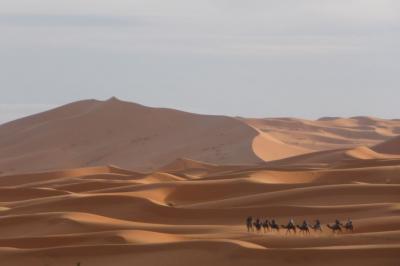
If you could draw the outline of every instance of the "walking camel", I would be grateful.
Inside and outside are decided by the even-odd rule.
[[[318,218],[315,222],[315,224],[310,227],[316,232],[317,231],[323,232],[322,231],[322,227],[321,223],[319,219]]]
[[[279,232],[279,226],[275,221],[273,218],[269,224],[270,229],[271,227],[271,231],[275,230]]]
[[[256,229],[259,234],[260,230],[261,232],[262,224],[259,218],[258,219],[257,217],[256,222],[253,223],[256,228]]]
[[[310,234],[309,226],[307,222],[305,220],[301,226],[299,225],[295,226],[299,229],[299,231],[306,234]]]
[[[262,224],[262,226],[265,234],[267,231],[270,231],[269,225],[269,221],[267,218]]]
[[[246,220],[246,225],[248,233],[249,232],[252,231],[250,232],[254,232],[253,223],[253,219],[250,215]]]
[[[342,232],[341,226],[340,223],[337,222],[332,225],[328,224],[327,223],[327,227],[332,230],[333,233]]]
[[[287,229],[286,234],[289,233],[291,233],[292,230],[296,235],[296,227],[294,222],[293,219],[290,219],[289,223],[286,225],[281,225],[282,228]]]

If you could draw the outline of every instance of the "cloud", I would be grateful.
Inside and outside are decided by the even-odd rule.
[[[21,99],[32,102],[42,101],[42,95],[46,95],[50,102],[65,102],[79,98],[108,97],[119,91],[125,98],[138,99],[150,105],[179,106],[180,100],[174,100],[172,105],[167,104],[167,99],[181,99],[182,92],[197,96],[184,102],[189,111],[191,105],[206,109],[207,99],[198,100],[205,90],[227,89],[238,92],[235,100],[239,103],[246,97],[261,101],[258,113],[268,108],[281,114],[310,108],[308,114],[313,113],[312,102],[325,103],[314,110],[319,116],[334,115],[329,112],[323,114],[323,107],[332,104],[332,111],[337,106],[334,100],[335,95],[352,91],[363,97],[358,106],[368,113],[378,96],[385,95],[384,101],[389,102],[397,98],[392,96],[399,81],[397,62],[400,58],[400,0],[168,0],[59,0],[3,0],[0,12],[0,73],[0,88],[7,88],[7,93],[2,94],[3,101],[17,102]],[[300,92],[290,105],[273,105],[278,101],[273,101],[277,94],[293,95],[293,91]],[[222,96],[215,98],[215,113],[230,106]],[[392,114],[394,105],[385,104],[386,109],[380,113]],[[355,112],[350,105],[342,109],[351,115]],[[255,104],[249,104],[245,109],[256,109]],[[328,98],[326,92],[336,92]],[[300,104],[299,98],[309,99]],[[264,93],[273,97],[261,98]],[[341,98],[337,96],[337,102],[342,102]]]
[[[3,26],[35,27],[103,27],[126,26],[138,25],[140,23],[138,19],[133,17],[114,16],[94,15],[76,15],[72,14],[68,15],[60,15],[38,14],[0,14],[0,25]]]

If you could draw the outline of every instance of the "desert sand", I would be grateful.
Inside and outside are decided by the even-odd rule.
[[[365,117],[343,118],[325,118],[315,121],[291,118],[253,119],[198,115],[167,109],[146,107],[113,99],[104,102],[92,100],[78,102],[0,126],[0,245],[0,261],[5,265],[59,266],[76,265],[80,262],[81,266],[136,265],[387,265],[399,266],[400,262],[400,152],[399,143],[400,121]],[[281,226],[293,217],[298,224],[307,219],[310,223],[319,218],[323,225],[323,232],[288,234],[282,229],[278,232],[247,232],[245,221],[248,215],[261,218],[276,219]],[[355,227],[353,232],[334,233],[325,226],[338,218],[343,221],[351,217]]]

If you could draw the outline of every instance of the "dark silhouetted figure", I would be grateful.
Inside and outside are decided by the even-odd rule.
[[[310,234],[309,226],[306,220],[304,220],[301,226],[297,225],[297,227],[300,231],[301,232],[306,234]]]
[[[337,219],[336,219],[334,224],[333,225],[327,224],[327,227],[332,230],[333,233],[342,232],[341,225],[340,221]]]
[[[260,232],[262,227],[262,224],[259,218],[258,217],[254,223],[255,228],[256,227],[257,232]]]
[[[344,224],[344,228],[347,230],[345,231],[353,231],[354,229],[352,220],[349,218],[348,219],[345,225]]]
[[[269,224],[269,222],[267,218],[262,224],[264,231],[265,234],[267,231],[270,231]]]
[[[314,231],[318,231],[322,232],[322,227],[321,223],[319,219],[318,219],[314,222],[316,223],[312,226],[311,227]]]
[[[270,229],[271,227],[271,231],[275,230],[278,231],[279,231],[279,226],[276,222],[275,219],[272,219],[270,223],[269,224]]]
[[[252,216],[249,216],[246,220],[247,231],[250,232],[250,231],[252,232],[254,231],[253,226],[253,220]]]
[[[288,223],[287,225],[283,225],[280,227],[287,229],[286,234],[291,232],[292,230],[295,234],[296,232],[296,226],[294,220],[291,218]]]

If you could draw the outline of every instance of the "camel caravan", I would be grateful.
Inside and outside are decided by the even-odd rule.
[[[287,225],[278,225],[274,219],[268,220],[269,219],[264,220],[264,221],[258,218],[254,220],[252,216],[249,216],[246,220],[246,226],[248,232],[254,232],[255,230],[258,232],[264,231],[264,233],[271,232],[275,231],[278,232],[282,229],[286,231],[286,234],[294,232],[292,233],[296,234],[298,230],[301,233],[306,234],[310,234],[310,230],[313,230],[315,232],[323,232],[322,225],[319,219],[315,220],[314,224],[309,224],[305,219],[301,225],[296,225],[293,219],[290,219]],[[343,225],[337,218],[333,224],[326,224],[327,228],[331,230],[334,233],[343,232],[342,228],[347,232],[353,232],[354,229],[352,220],[349,218]]]

